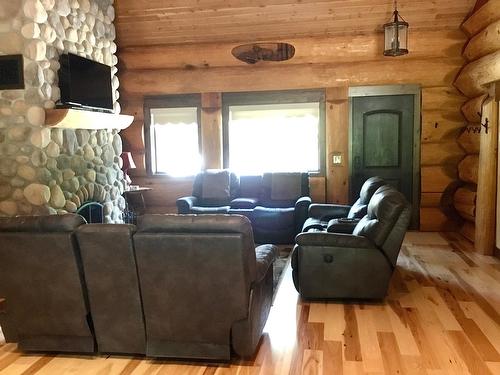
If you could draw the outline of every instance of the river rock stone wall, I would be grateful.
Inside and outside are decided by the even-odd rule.
[[[5,216],[75,212],[85,201],[97,201],[104,205],[105,223],[122,223],[122,213],[126,205],[122,195],[125,185],[121,164],[122,142],[117,130],[51,129],[44,126],[46,108],[53,108],[60,97],[57,75],[59,67],[59,55],[64,52],[70,52],[111,66],[115,113],[120,113],[117,71],[113,0],[0,0],[0,55],[13,54],[23,54],[24,60],[25,90],[0,90],[0,215]]]

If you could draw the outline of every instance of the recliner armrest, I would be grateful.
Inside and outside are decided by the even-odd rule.
[[[189,214],[192,207],[196,205],[198,200],[198,198],[194,196],[188,196],[177,199],[176,203],[178,211],[178,214]]]
[[[256,278],[255,282],[260,282],[265,276],[270,266],[271,266],[278,256],[278,249],[275,245],[265,244],[259,246],[255,248],[256,258]]]
[[[310,204],[309,209],[308,216],[315,218],[320,219],[327,222],[332,219],[337,218],[347,217],[351,206],[347,205],[327,204]]]
[[[298,234],[295,240],[297,245],[304,246],[338,247],[353,248],[375,248],[375,245],[370,240],[365,237],[352,235],[353,234],[330,233],[324,232],[316,233],[306,232]]]
[[[295,207],[304,207],[304,206],[308,208],[311,204],[312,201],[310,197],[308,196],[303,196],[299,198],[298,199],[295,204]]]
[[[308,196],[303,196],[298,199],[295,204],[295,234],[300,233],[308,215],[309,206],[310,206],[312,201],[310,197]]]

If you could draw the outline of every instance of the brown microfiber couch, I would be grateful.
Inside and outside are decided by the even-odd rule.
[[[83,225],[85,220],[76,214],[57,216],[0,218],[0,298],[6,298],[5,311],[0,314],[0,323],[7,342],[18,342],[21,350],[144,354],[157,357],[212,359],[229,359],[232,352],[248,358],[254,354],[269,312],[273,290],[273,263],[278,250],[271,245],[254,246],[250,223],[245,217],[221,215],[146,215],[138,219],[138,226],[93,224]]]

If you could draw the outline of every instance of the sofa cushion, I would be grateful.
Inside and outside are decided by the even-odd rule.
[[[230,174],[228,170],[207,170],[203,176],[202,187],[202,200],[228,200],[230,197]]]
[[[273,208],[257,206],[254,210],[253,215],[253,219],[252,223],[257,227],[266,228],[266,230],[279,230],[288,228],[294,226],[295,211],[294,208]]]
[[[348,213],[347,218],[351,218],[352,219],[357,218],[361,218],[365,216],[367,212],[367,204],[364,204],[360,203],[360,198],[358,198],[358,199],[351,208]]]
[[[383,244],[390,232],[394,224],[398,219],[401,213],[406,206],[406,201],[403,195],[390,186],[386,185],[379,188],[373,196],[368,205],[368,213],[360,221],[356,226],[353,232],[354,235],[366,237],[375,243],[379,248]]]
[[[250,209],[255,208],[258,202],[258,198],[247,198],[241,197],[243,198],[237,198],[232,200],[230,204],[232,210],[233,209]]]
[[[301,196],[302,192],[302,188],[301,173],[273,173],[271,179],[271,200],[295,200]]]
[[[261,195],[262,185],[262,175],[252,175],[248,176],[240,176],[239,195],[241,197],[258,197]]]

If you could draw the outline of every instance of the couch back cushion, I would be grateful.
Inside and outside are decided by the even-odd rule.
[[[367,211],[368,204],[371,198],[377,189],[382,186],[386,184],[385,180],[377,176],[375,176],[366,180],[361,189],[359,198],[356,201],[351,208],[348,214],[348,218],[361,218],[366,215]]]
[[[263,206],[276,207],[292,207],[298,198],[309,195],[308,173],[264,173],[262,179],[261,201]]]
[[[197,197],[203,206],[223,206],[228,205],[231,200],[237,195],[239,188],[239,179],[237,175],[227,170],[207,170],[200,173],[195,177],[195,180],[193,186],[193,195]]]
[[[21,343],[21,348],[29,350],[49,350],[54,344],[49,337],[81,337],[81,351],[93,351],[93,339],[87,319],[88,306],[80,256],[73,231],[86,222],[81,216],[74,214],[61,215],[0,218],[0,296],[5,297],[8,303],[8,311],[0,316],[0,322],[7,340]]]
[[[88,224],[78,228],[76,233],[83,263],[91,310],[97,343],[100,351],[108,353],[135,353],[144,354],[146,346],[141,299],[132,237],[136,226],[127,224]]]
[[[259,198],[261,194],[262,186],[262,175],[250,175],[248,176],[240,176],[240,180],[239,197],[246,198]]]
[[[249,220],[242,216],[216,215],[145,215],[138,218],[137,231],[133,238],[137,259],[147,332],[149,353],[154,354],[155,348],[163,347],[163,352],[171,350],[168,354],[175,356],[186,356],[183,350],[190,351],[208,343],[223,346],[229,346],[229,333],[232,322],[246,318],[248,313],[249,293],[250,287],[255,278],[256,259],[251,226]]]

